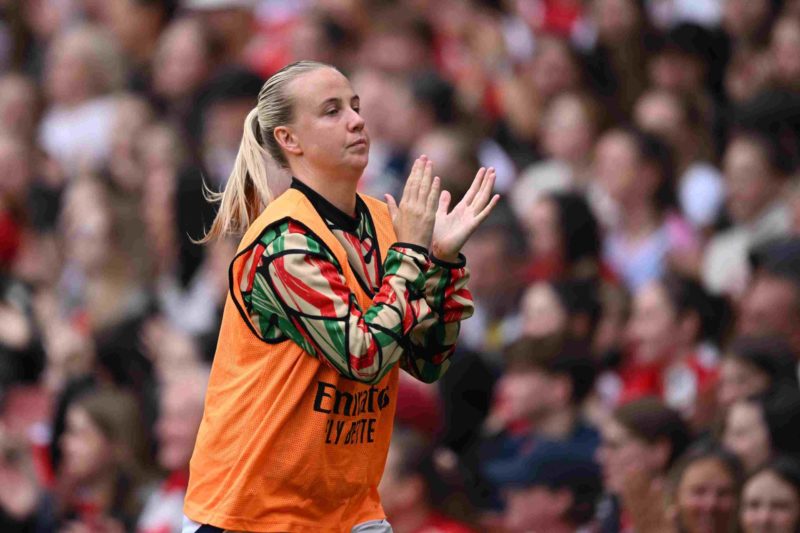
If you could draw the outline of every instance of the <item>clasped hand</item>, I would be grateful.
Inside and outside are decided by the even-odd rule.
[[[442,191],[439,177],[432,177],[432,162],[424,155],[415,161],[404,189],[399,205],[390,194],[385,196],[398,240],[426,247],[436,258],[447,261],[455,261],[461,249],[470,236],[489,214],[499,199],[499,195],[491,196],[495,178],[494,168],[479,169],[469,189],[462,200],[450,211],[451,194],[447,191]]]

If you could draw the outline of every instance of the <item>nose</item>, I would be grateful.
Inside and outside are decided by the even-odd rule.
[[[350,116],[348,122],[348,128],[352,131],[361,131],[365,125],[365,121],[362,115],[352,109],[349,110]]]

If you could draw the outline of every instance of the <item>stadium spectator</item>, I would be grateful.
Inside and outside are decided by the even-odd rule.
[[[606,496],[598,508],[598,518],[602,532],[632,531],[632,515],[625,497],[629,495],[642,496],[638,488],[649,487],[654,483],[663,483],[670,468],[690,444],[690,434],[687,426],[676,411],[670,409],[654,398],[643,398],[618,407],[601,428],[602,439],[596,456],[601,465]],[[639,501],[635,499],[634,508]]]
[[[795,460],[778,457],[749,476],[742,489],[740,518],[741,530],[745,533],[760,533],[766,531],[777,533],[794,533],[800,528],[800,466]]]

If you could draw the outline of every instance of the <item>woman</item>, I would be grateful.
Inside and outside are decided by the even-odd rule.
[[[674,160],[669,147],[652,135],[633,129],[616,129],[605,133],[596,146],[595,169],[599,185],[611,199],[618,216],[605,236],[605,259],[631,291],[635,291],[666,273],[670,267],[691,273],[696,268],[698,243],[693,228],[677,212],[674,185]]]
[[[671,407],[678,410],[688,419],[700,426],[711,419],[715,405],[714,390],[718,374],[717,352],[709,342],[714,340],[723,318],[720,305],[695,281],[680,275],[669,274],[640,288],[635,294],[632,315],[628,323],[627,334],[632,348],[630,356],[619,370],[622,386],[622,402],[648,395],[658,395]]]
[[[741,528],[744,533],[800,533],[800,465],[794,460],[786,458],[777,458],[751,475],[746,482],[742,491],[742,502],[740,514]]]
[[[241,148],[208,239],[234,232],[246,232],[230,270],[230,285],[207,395],[205,412],[192,460],[185,506],[187,532],[210,528],[259,531],[390,531],[376,491],[386,459],[396,403],[399,367],[423,381],[436,381],[447,368],[462,319],[473,312],[461,247],[498,200],[491,196],[494,171],[481,169],[464,199],[448,214],[449,193],[439,194],[439,179],[432,177],[431,162],[423,157],[416,161],[399,204],[387,195],[388,206],[355,192],[368,159],[369,139],[359,108],[359,99],[342,73],[326,64],[305,61],[289,65],[270,78],[261,89],[257,107],[247,116]],[[274,200],[263,156],[265,152],[295,176],[290,189]]]
[[[776,455],[800,457],[800,434],[797,430],[800,419],[800,393],[795,389],[783,387],[774,391],[735,402],[727,412],[721,438],[723,445],[738,456],[744,466],[746,472],[752,473]]]
[[[692,448],[677,463],[670,474],[671,498],[670,511],[668,515],[676,533],[731,533],[735,531],[736,513],[738,502],[738,492],[741,485],[741,466],[736,457],[718,447],[701,444]]]
[[[738,400],[765,393],[772,389],[781,387],[798,388],[798,378],[796,370],[796,359],[792,348],[784,338],[777,336],[750,336],[737,338],[728,346],[720,365],[719,385],[717,389],[717,404],[720,411],[724,413]]]
[[[596,457],[603,470],[604,485],[608,495],[598,510],[602,532],[618,532],[627,533],[635,530],[635,520],[639,511],[636,497],[641,495],[642,491],[637,489],[663,483],[668,470],[690,443],[690,431],[677,412],[667,407],[659,400],[652,398],[642,398],[619,407],[601,428],[602,441]]]
[[[13,518],[13,526],[0,517],[4,530],[25,531],[95,531],[109,533],[132,531],[148,494],[150,477],[149,448],[139,404],[130,393],[111,388],[100,388],[85,393],[69,405],[66,414],[66,428],[58,441],[63,457],[59,466],[56,484],[52,492],[40,486],[35,476],[25,474],[33,469],[31,450],[21,444],[10,454],[0,434],[0,444],[4,452],[0,465],[0,479],[5,492],[0,499],[0,515]],[[5,489],[14,486],[12,492]]]

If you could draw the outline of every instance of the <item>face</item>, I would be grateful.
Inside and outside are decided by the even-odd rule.
[[[795,533],[800,525],[800,496],[795,488],[771,471],[767,470],[756,475],[747,482],[742,492],[741,523],[744,533]]]
[[[21,138],[30,138],[33,131],[36,126],[36,115],[35,111],[37,90],[29,79],[20,76],[6,75],[0,81],[0,128],[14,136]]]
[[[567,325],[567,312],[562,305],[552,287],[546,283],[537,283],[527,289],[523,297],[522,306],[523,334],[531,336],[543,336],[563,331]]]
[[[202,418],[203,410],[203,405],[196,393],[178,385],[167,385],[162,394],[159,417],[156,428],[159,445],[158,461],[162,467],[170,471],[187,469],[193,451],[197,432]]]
[[[503,520],[504,529],[510,533],[544,533],[552,530],[553,526],[562,525],[562,518],[570,506],[572,497],[567,489],[554,490],[541,486],[534,486],[523,488],[516,488],[508,491],[505,496],[506,505]]]
[[[601,444],[597,453],[597,458],[602,467],[604,481],[604,485],[611,494],[620,494],[628,477],[635,471],[643,469],[655,475],[660,474],[663,467],[654,446],[637,437],[621,424],[613,419],[609,419],[601,428]]]
[[[770,386],[770,379],[768,375],[757,368],[736,357],[725,357],[721,364],[719,385],[717,391],[718,404],[723,413],[737,401],[765,391]]]
[[[768,0],[725,0],[723,3],[723,25],[725,30],[734,38],[745,39],[751,36],[760,26],[769,13],[769,5]]]
[[[537,369],[526,369],[507,372],[501,379],[500,393],[509,418],[513,420],[536,420],[555,409],[559,407],[551,392],[556,380],[544,372]]]
[[[792,83],[796,84],[798,79],[800,79],[800,24],[795,20],[788,18],[777,23],[773,31],[771,46],[771,54],[775,63],[776,75],[785,83]]]
[[[88,482],[101,474],[111,463],[113,458],[112,445],[96,425],[84,409],[74,405],[68,409],[66,417],[66,428],[60,442],[63,458],[62,468],[64,474],[79,482]]]
[[[198,88],[205,78],[209,68],[206,45],[203,38],[202,31],[195,21],[186,20],[176,23],[166,30],[160,39],[154,62],[153,74],[155,90],[168,98],[179,98],[193,93]]]
[[[628,337],[636,344],[637,358],[644,362],[652,362],[658,359],[671,355],[677,344],[677,331],[678,326],[676,313],[672,307],[662,285],[655,283],[650,283],[637,292],[633,304],[633,312],[628,325]]]
[[[569,54],[567,46],[564,42],[553,39],[542,39],[541,46],[537,43],[538,50],[530,66],[530,71],[529,75],[538,96],[546,102],[560,93],[576,87],[579,79],[578,69]]]
[[[739,457],[747,472],[752,472],[769,458],[771,446],[768,429],[762,415],[760,407],[750,402],[741,401],[734,404],[728,412],[722,439],[724,446]]]
[[[601,39],[607,43],[617,42],[626,38],[636,29],[637,25],[638,15],[633,0],[595,0],[594,5],[594,13]]]
[[[53,103],[62,104],[70,104],[82,101],[92,95],[91,73],[83,43],[74,34],[67,37],[55,40],[48,51],[47,64],[45,71],[44,87],[46,95]]]
[[[329,176],[351,175],[355,173],[359,176],[368,163],[369,139],[364,120],[360,114],[360,101],[346,77],[332,68],[321,68],[302,75],[290,82],[287,90],[293,100],[295,117],[293,123],[285,128],[291,136],[292,147],[283,149],[296,157],[302,157],[303,164]],[[280,128],[276,128],[276,135],[280,135]]]
[[[641,128],[663,138],[673,145],[678,145],[682,133],[683,121],[682,111],[676,99],[667,93],[649,93],[642,97],[637,103],[634,110],[636,124]]]
[[[739,332],[746,335],[766,335],[773,334],[784,335],[791,339],[796,333],[796,327],[798,316],[798,290],[791,281],[764,275],[760,275],[753,282],[744,297],[741,306],[741,313],[738,326]]]
[[[627,205],[636,194],[637,182],[639,175],[639,160],[632,140],[625,133],[617,131],[608,133],[602,137],[597,146],[595,156],[595,175],[598,182],[607,192],[615,202],[622,206]]]
[[[530,235],[532,248],[534,255],[538,258],[550,258],[559,256],[561,247],[561,236],[559,230],[559,225],[557,208],[555,202],[547,198],[540,198],[531,207],[527,217],[527,223]]]
[[[724,173],[729,192],[727,202],[728,207],[732,216],[736,222],[747,222],[755,219],[773,198],[776,191],[773,183],[775,179],[765,155],[758,145],[745,139],[736,139],[729,146],[726,152],[723,163]]]
[[[578,162],[584,160],[591,149],[593,138],[593,124],[580,100],[573,96],[562,96],[554,99],[548,110],[544,119],[544,148],[552,157],[571,162]]]
[[[728,469],[717,459],[709,458],[692,463],[684,473],[677,490],[676,499],[679,520],[683,530],[687,533],[729,533],[735,518],[737,499],[735,481]]]

